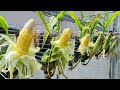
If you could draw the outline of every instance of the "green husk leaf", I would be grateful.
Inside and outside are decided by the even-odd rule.
[[[0,72],[5,64],[6,64],[5,57],[3,57],[0,61]]]
[[[66,77],[63,70],[62,65],[60,62],[60,61],[57,62],[58,66],[59,73],[61,76],[61,74],[67,79],[68,79],[67,75]]]
[[[45,31],[43,37],[42,48],[43,48],[47,39],[49,35],[49,32],[47,31]]]
[[[117,51],[113,51],[114,54],[116,59],[116,62],[117,64],[119,59],[118,58],[118,52]]]
[[[66,48],[61,48],[62,53],[66,60],[69,61],[73,60],[73,56],[69,54],[72,52],[72,51],[70,47]]]
[[[52,62],[57,60],[61,58],[61,55],[59,54],[54,54],[53,56],[52,54],[50,61],[48,62]]]
[[[17,63],[16,67],[18,68],[16,68],[18,71],[18,77],[19,79],[23,79],[24,77],[23,73],[22,75],[23,70],[24,66],[23,68],[24,65],[21,63]]]
[[[64,69],[67,63],[67,61],[62,55],[61,60],[63,68]]]
[[[49,22],[48,23],[48,27],[50,31],[53,29],[54,25],[56,25],[58,22],[57,18],[54,16],[50,16]]]
[[[44,54],[42,57],[42,62],[46,62],[48,59],[49,57],[50,59],[49,52],[50,54],[50,49],[48,49]]]
[[[56,54],[60,54],[61,50],[60,52],[60,48],[55,46],[52,50],[52,55]]]
[[[87,27],[88,26],[89,27],[91,23],[90,22],[86,22],[85,26]]]

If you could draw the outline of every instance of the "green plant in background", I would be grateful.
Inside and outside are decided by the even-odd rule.
[[[0,16],[0,27],[4,30],[5,30],[7,36],[8,34],[8,25],[4,17]]]
[[[81,23],[83,25],[84,25],[86,17],[86,15],[87,14],[83,13],[83,11],[80,11],[80,15],[82,16]]]
[[[120,11],[117,11],[113,13],[108,19],[105,24],[103,29],[103,33],[104,33],[107,27],[110,26],[110,25],[116,17],[116,16],[120,14]]]

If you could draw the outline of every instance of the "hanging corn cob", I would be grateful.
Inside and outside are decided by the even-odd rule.
[[[102,34],[99,34],[99,35],[94,45],[92,52],[90,54],[90,58],[88,59],[91,59],[93,55],[94,55],[98,52],[101,42],[102,38]]]
[[[40,70],[41,66],[40,62],[39,64],[36,58],[35,57],[35,53],[36,53],[40,50],[37,46],[36,48],[32,46],[33,37],[35,28],[35,23],[34,19],[30,19],[21,30],[16,43],[15,43],[8,37],[6,35],[0,34],[9,44],[8,44],[9,46],[5,54],[0,61],[0,72],[5,73],[7,73],[8,72],[10,77],[7,78],[13,79],[14,77],[14,73],[17,69],[18,74],[18,78],[23,79],[27,78],[31,78],[33,75],[35,71]]]
[[[110,39],[112,35],[111,31],[106,37],[104,43],[102,47],[103,51],[102,52],[104,58],[105,55],[105,51],[107,51],[109,47]]]
[[[88,52],[88,48],[90,41],[90,34],[88,34],[82,38],[81,39],[81,43],[77,51],[78,52],[79,52],[83,55],[87,50]]]
[[[70,40],[71,33],[71,29],[69,28],[65,28],[67,29],[64,29],[60,37],[59,41],[59,45],[64,48],[64,47],[68,45],[68,43]]]
[[[16,49],[16,51],[19,55],[23,55],[27,54],[31,44],[33,37],[34,30],[33,27],[35,27],[35,24],[33,19],[30,19],[25,25],[21,31],[20,30],[20,34],[17,41],[15,51]]]
[[[111,51],[112,53],[114,49],[118,42],[118,39],[115,39],[112,43],[112,44],[109,49],[109,54]]]
[[[72,44],[70,41],[71,35],[71,30],[70,28],[66,28],[66,30],[65,28],[60,36],[60,38],[56,38],[59,40],[56,40],[52,39],[51,44],[52,48],[47,50],[44,54],[42,58],[43,63],[44,62],[47,62],[48,60],[48,63],[55,63],[54,65],[54,69],[53,76],[54,74],[54,73],[56,69],[57,66],[58,68],[58,69],[60,76],[61,74],[66,78],[67,78],[64,74],[63,70],[65,67],[67,63],[67,61],[73,60],[73,58],[72,54],[74,51],[72,47],[71,48]],[[51,78],[49,74],[47,75]],[[48,67],[49,69],[49,64]]]

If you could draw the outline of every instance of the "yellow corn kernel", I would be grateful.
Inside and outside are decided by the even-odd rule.
[[[19,36],[17,40],[15,51],[20,55],[23,55],[27,54],[31,44],[33,37],[35,24],[34,21],[34,19],[30,19],[25,25],[20,32]]]
[[[88,46],[90,42],[90,35],[88,34],[81,39],[81,43],[77,51],[78,52],[80,52],[83,56],[84,52],[88,52]]]
[[[88,45],[90,41],[90,35],[88,34],[84,37],[83,38],[81,42],[81,45],[85,46],[89,46]]]
[[[71,33],[71,29],[69,28],[65,28],[67,29],[64,29],[60,37],[59,45],[62,47],[68,46],[67,45],[70,39]]]

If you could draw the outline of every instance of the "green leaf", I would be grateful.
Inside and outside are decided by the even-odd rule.
[[[41,20],[45,27],[48,32],[50,33],[50,29],[48,27],[46,22],[44,18],[43,12],[41,11],[36,11],[37,14]]]
[[[1,53],[0,56],[0,61],[2,59],[3,55]]]
[[[90,22],[86,22],[85,26],[89,26],[88,27],[90,26]]]
[[[118,63],[118,53],[119,52],[115,51],[113,52],[116,58],[116,63]]]
[[[84,37],[91,29],[92,28],[84,26],[82,32],[81,37],[80,38]]]
[[[93,32],[96,27],[98,24],[101,14],[99,14],[95,16],[92,22],[91,29],[91,35],[93,35]]]
[[[68,11],[62,11],[56,16],[57,20],[63,19],[62,18],[66,13]]]
[[[120,14],[120,11],[116,11],[116,13],[115,11],[107,21],[104,26],[106,28],[103,28],[103,33],[104,33],[106,29],[113,21],[116,17],[116,16]]]
[[[3,57],[0,61],[0,72],[6,63],[5,58],[5,57]]]
[[[61,60],[63,68],[64,69],[67,63],[67,61],[62,55]]]
[[[52,53],[50,61],[51,62],[55,61],[61,58],[62,55],[59,47],[55,47],[52,49]]]
[[[42,58],[42,62],[46,62],[48,59],[49,58],[51,57],[48,55],[44,55]]]
[[[44,45],[50,32],[50,30],[44,18],[43,12],[41,11],[36,11],[37,14],[41,20],[44,25],[46,29],[46,32],[45,30],[43,38],[42,49]]]
[[[42,48],[43,48],[47,39],[49,35],[49,32],[47,31],[45,31],[43,37]]]
[[[66,77],[63,70],[62,65],[59,60],[57,63],[58,65],[58,69],[61,76],[61,74],[67,79],[68,79],[67,75]]]
[[[50,16],[49,22],[48,23],[48,27],[50,31],[52,30],[55,25],[56,25],[58,21],[55,16]]]
[[[59,32],[59,26],[60,28],[59,23],[60,25],[59,20],[56,20],[58,19],[54,16],[50,16],[49,22],[48,23],[48,27],[50,30],[51,32],[52,29],[56,31],[57,32]]]
[[[109,15],[109,11],[105,11],[104,19],[103,22],[103,26],[105,23],[107,19],[108,21]]]
[[[4,17],[0,16],[0,27],[4,30],[5,30],[7,36],[8,34],[8,25]]]
[[[53,56],[52,54],[50,61],[48,62],[52,62],[57,60],[61,58],[61,54],[54,54]]]
[[[82,15],[82,22],[81,20],[82,24],[84,24],[86,16],[81,10],[80,12],[81,17]]]
[[[60,48],[55,46],[52,50],[52,55],[57,54],[61,52],[60,49]]]
[[[82,32],[83,26],[80,22],[78,17],[75,15],[74,11],[69,11],[69,15],[73,18],[76,24],[79,28]]]
[[[101,22],[98,22],[99,25],[104,28],[104,24],[103,26]]]
[[[62,48],[61,50],[63,55],[67,61],[69,61],[73,60],[73,56],[71,55],[70,54],[71,50],[68,48]]]
[[[42,57],[42,62],[46,62],[48,59],[49,57],[50,59],[49,52],[50,54],[50,49],[48,49],[44,54]]]

